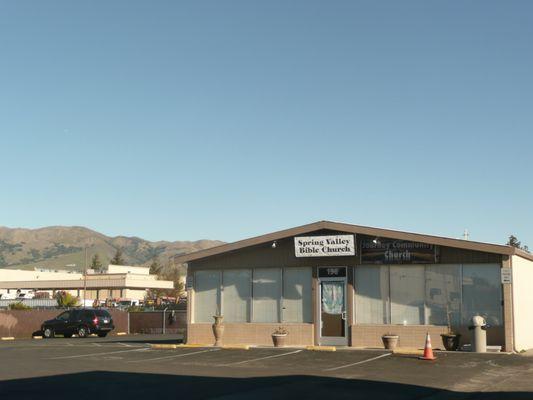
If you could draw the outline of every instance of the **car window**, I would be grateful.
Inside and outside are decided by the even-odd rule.
[[[94,312],[90,310],[84,310],[83,313],[83,318],[86,319],[90,319],[94,318]]]
[[[104,310],[96,310],[94,311],[96,315],[96,316],[101,317],[107,318],[111,318],[111,316],[108,311]]]
[[[64,312],[57,317],[57,319],[64,320],[68,320],[70,316],[70,312],[69,311],[65,311],[67,312]]]

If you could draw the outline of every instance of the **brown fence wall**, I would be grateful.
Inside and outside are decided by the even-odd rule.
[[[63,310],[12,310],[0,311],[0,337],[31,338],[33,334],[39,331],[42,323],[46,320],[51,319],[60,314]],[[111,333],[122,332],[127,332],[128,324],[128,319],[127,312],[116,310],[108,310],[112,315],[116,329]]]
[[[130,333],[160,334],[164,332],[166,334],[178,334],[186,332],[186,310],[178,310],[174,312],[174,318],[171,319],[169,310],[164,313],[162,311],[136,312],[130,312]]]

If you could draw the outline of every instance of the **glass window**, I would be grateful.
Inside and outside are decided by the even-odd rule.
[[[65,320],[65,321],[69,319],[70,315],[70,311],[65,311],[67,312],[64,312],[57,317],[57,319],[61,320]]]
[[[220,272],[218,271],[208,270],[210,271],[195,271],[195,291],[194,308],[195,322],[213,322],[213,316],[219,314],[220,282]]]
[[[411,324],[420,325],[424,324],[425,282],[424,265],[391,265],[390,270],[391,320],[392,324]]]
[[[469,325],[474,315],[481,315],[486,319],[488,324],[495,326],[502,325],[501,286],[500,265],[496,264],[463,264],[463,294],[462,321],[464,325]]]
[[[111,316],[109,312],[105,310],[94,310],[95,315],[99,317],[110,318],[111,318]]]
[[[311,291],[312,275],[311,268],[284,268],[283,273],[283,322],[294,323],[312,322],[312,298]]]
[[[251,303],[251,271],[247,269],[240,269],[238,270],[227,270],[223,271],[223,295],[222,308],[225,322],[248,322],[249,318]]]
[[[461,265],[454,264],[452,265],[438,264],[440,265],[426,265],[426,297],[425,320],[426,324],[435,325],[449,325],[456,326],[460,325],[461,307]]]
[[[261,268],[253,270],[253,322],[280,322],[281,285],[281,268]]]
[[[356,313],[356,322],[363,324],[385,324],[390,323],[389,308],[389,267],[376,265],[362,265],[355,268]]]

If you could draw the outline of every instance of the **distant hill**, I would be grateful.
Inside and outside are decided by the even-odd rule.
[[[103,265],[107,265],[119,247],[122,251],[123,257],[128,265],[149,265],[156,255],[163,266],[169,265],[171,257],[223,244],[223,242],[214,240],[184,241],[169,242],[165,241],[152,242],[136,237],[128,237],[122,236],[110,237],[84,227],[72,227],[55,226],[36,229],[29,229],[0,227],[0,268],[32,269],[36,267],[43,267],[61,269],[83,269],[85,261],[85,246],[87,250],[89,262],[94,254],[98,254]]]

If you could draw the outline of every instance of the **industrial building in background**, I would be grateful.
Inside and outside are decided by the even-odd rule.
[[[103,302],[111,300],[134,304],[144,301],[150,289],[174,289],[174,282],[165,280],[158,280],[157,276],[149,274],[149,267],[110,265],[102,271],[87,270],[87,273],[36,268],[32,271],[20,270],[0,269],[0,289],[1,299],[34,298],[37,293],[53,297],[57,291],[65,291],[78,297],[88,305],[98,302]]]

